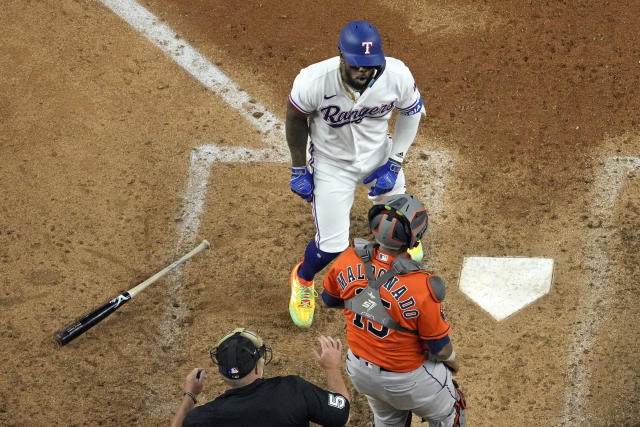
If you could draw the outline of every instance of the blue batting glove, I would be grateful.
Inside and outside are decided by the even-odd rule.
[[[372,182],[375,178],[376,183],[369,193],[369,196],[376,196],[387,192],[393,189],[399,172],[401,169],[401,165],[393,160],[389,159],[385,164],[377,169],[370,175],[363,180],[364,185]]]
[[[306,166],[304,167],[292,167],[292,172],[290,180],[290,184],[291,190],[307,202],[311,202],[313,194],[313,177],[312,173],[307,170]]]

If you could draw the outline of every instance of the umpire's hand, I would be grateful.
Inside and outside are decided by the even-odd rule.
[[[193,393],[196,397],[200,392],[201,394],[206,378],[206,372],[204,368],[194,368],[187,376],[185,382],[185,392]]]
[[[320,353],[314,348],[313,350],[316,360],[320,366],[326,370],[342,370],[342,345],[340,339],[335,339],[329,336],[320,336],[318,339],[321,349]]]

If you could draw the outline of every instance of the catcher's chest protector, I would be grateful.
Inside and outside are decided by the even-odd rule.
[[[354,249],[363,262],[365,267],[365,271],[368,281],[367,286],[360,291],[357,295],[349,299],[345,300],[345,307],[351,311],[385,326],[388,328],[408,333],[417,334],[417,331],[410,330],[399,325],[390,315],[383,305],[380,296],[380,287],[384,284],[393,279],[397,274],[405,274],[414,271],[424,270],[422,265],[408,258],[396,258],[392,263],[392,268],[379,277],[376,281],[372,276],[371,258],[373,257],[374,251],[373,244],[363,239],[356,238],[354,241]]]

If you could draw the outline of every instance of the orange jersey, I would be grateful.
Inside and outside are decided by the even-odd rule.
[[[353,353],[388,370],[399,372],[408,372],[416,369],[424,362],[426,355],[420,340],[431,340],[443,338],[448,335],[450,328],[441,311],[441,304],[434,294],[428,279],[434,275],[427,271],[416,271],[396,276],[397,280],[393,280],[380,287],[380,296],[385,307],[394,320],[405,328],[416,331],[418,335],[397,331],[344,309],[347,322],[347,339],[349,347]],[[323,282],[325,291],[333,297],[345,300],[356,296],[356,290],[365,287],[368,282],[365,274],[364,263],[351,246],[334,261]],[[376,278],[391,268],[392,257],[376,248],[371,262]]]

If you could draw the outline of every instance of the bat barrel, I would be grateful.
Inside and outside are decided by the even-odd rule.
[[[55,333],[57,343],[62,346],[68,343],[94,326],[115,311],[126,302],[132,298],[126,290],[113,299],[73,322],[62,330]]]

